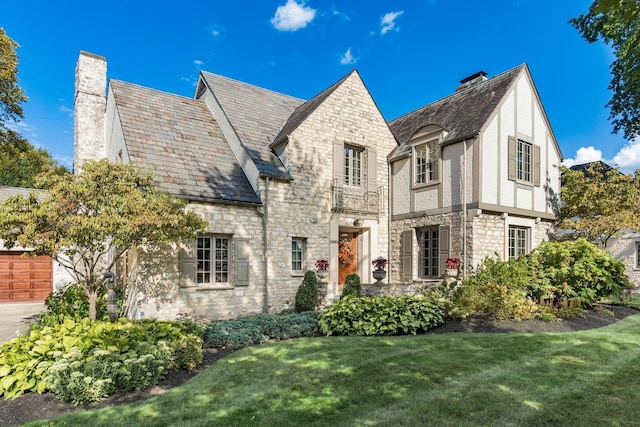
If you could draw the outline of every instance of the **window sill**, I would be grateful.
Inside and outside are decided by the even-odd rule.
[[[297,272],[291,272],[291,277],[304,277],[305,273],[301,271],[300,272],[296,271]]]
[[[200,285],[196,287],[197,292],[198,291],[203,291],[222,290],[230,290],[234,289],[234,286],[227,284],[221,284],[219,285]]]
[[[432,181],[425,183],[413,184],[412,186],[412,190],[420,190],[438,186],[440,185],[440,181]]]

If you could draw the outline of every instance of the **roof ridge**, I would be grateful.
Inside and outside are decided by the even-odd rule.
[[[113,82],[120,84],[120,83],[127,86],[133,86],[144,90],[156,92],[166,95],[174,97],[182,98],[187,100],[196,101],[200,100],[187,96],[173,93],[162,90],[149,87],[134,83],[133,83],[118,79],[110,78],[109,81],[109,85]]]
[[[498,79],[506,74],[514,71],[520,68],[526,67],[526,62],[499,73],[491,77],[486,80],[473,85],[471,85],[460,90],[457,90],[443,97],[431,102],[421,106],[415,109],[396,118],[389,121],[390,124],[399,120],[407,116],[418,112],[434,105],[445,101],[455,96],[461,95],[471,89],[476,89],[481,86],[483,86]]]
[[[203,74],[207,74],[212,76],[217,77],[246,86],[255,88],[264,91],[272,93],[277,95],[286,97],[301,101],[302,102],[306,102],[305,99],[279,92],[275,90],[262,87],[257,85],[232,78],[223,75],[210,72],[209,71],[201,70],[200,72]]]

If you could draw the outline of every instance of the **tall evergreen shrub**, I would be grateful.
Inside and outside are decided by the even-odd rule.
[[[319,299],[319,293],[316,274],[312,271],[307,271],[304,276],[303,281],[296,294],[295,301],[295,312],[313,311],[316,309]]]
[[[362,296],[362,289],[360,277],[357,274],[353,273],[346,276],[345,281],[345,285],[343,291],[341,295],[341,299],[348,295],[352,295],[358,297]]]

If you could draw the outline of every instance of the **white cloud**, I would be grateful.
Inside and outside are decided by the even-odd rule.
[[[348,48],[346,52],[340,57],[340,64],[345,65],[354,64],[356,63],[358,59],[352,56],[351,48]]]
[[[390,12],[385,14],[381,19],[381,34],[383,35],[389,31],[397,31],[400,29],[396,25],[396,19],[404,13],[404,11],[399,11],[397,12]]]
[[[287,0],[286,4],[277,8],[275,15],[270,22],[277,29],[283,31],[295,31],[305,27],[315,18],[316,10],[309,7],[306,7],[304,2],[297,3],[296,0]]]
[[[200,67],[205,64],[204,63],[202,60],[197,59],[193,61],[193,64],[197,66],[198,67]]]
[[[64,106],[59,107],[59,110],[64,113],[66,113],[69,118],[73,118],[74,112],[74,110],[73,109],[63,105]]]
[[[640,139],[639,139],[628,142],[613,158],[613,162],[617,167],[618,165],[622,171],[630,172],[640,168]]]
[[[602,160],[602,151],[594,148],[592,145],[588,147],[582,147],[577,150],[575,158],[568,158],[563,161],[563,165],[569,167],[574,165],[587,163]]]

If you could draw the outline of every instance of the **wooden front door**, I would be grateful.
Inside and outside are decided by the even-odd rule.
[[[349,232],[341,232],[339,237],[338,254],[339,265],[338,272],[338,284],[341,289],[344,286],[347,275],[357,273],[357,233]]]

